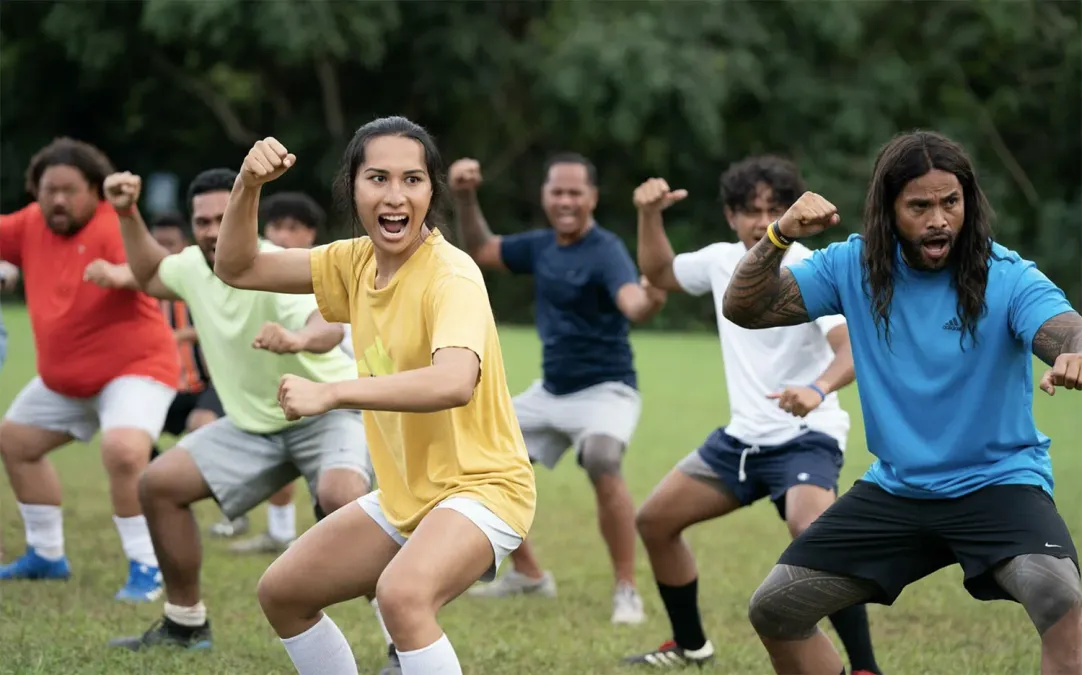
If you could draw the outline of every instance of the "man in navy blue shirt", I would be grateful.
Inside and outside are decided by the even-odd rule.
[[[749,614],[777,672],[834,675],[844,670],[831,641],[815,627],[820,619],[850,605],[868,601],[890,605],[907,585],[956,562],[962,566],[968,592],[979,600],[1007,599],[1022,603],[1042,638],[1042,673],[1082,673],[1082,595],[1075,544],[1053,501],[1049,438],[1037,431],[1032,414],[1032,353],[1051,366],[1040,388],[1082,389],[1082,318],[1035,265],[991,240],[991,209],[978,183],[970,159],[959,145],[937,133],[916,132],[897,136],[880,151],[866,199],[863,236],[853,236],[785,269],[779,265],[789,245],[840,221],[836,208],[821,196],[806,192],[743,258],[724,297],[724,316],[747,329],[799,324],[825,315],[844,314],[848,323],[869,449],[878,458],[866,475],[793,542],[752,598]]]
[[[534,276],[536,325],[543,345],[543,378],[515,398],[516,413],[532,460],[553,468],[570,446],[574,449],[596,492],[600,528],[610,553],[616,579],[612,623],[633,624],[644,621],[642,602],[634,581],[635,530],[633,501],[621,473],[622,456],[633,435],[641,407],[629,336],[629,322],[647,321],[663,306],[666,295],[642,281],[623,242],[613,233],[596,224],[594,217],[598,194],[595,168],[585,157],[565,153],[548,161],[542,192],[542,206],[551,228],[498,237],[490,233],[475,196],[481,181],[480,165],[474,159],[460,159],[449,168],[449,181],[455,196],[460,241],[481,267]],[[473,588],[473,595],[496,597],[517,594],[556,595],[554,577],[540,568],[527,541],[511,555],[513,568],[490,585]]]

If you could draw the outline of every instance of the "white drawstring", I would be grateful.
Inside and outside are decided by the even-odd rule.
[[[756,454],[760,452],[759,446],[753,445],[743,450],[740,457],[739,467],[738,472],[739,482],[745,482],[747,477],[745,471],[746,458],[748,454]]]

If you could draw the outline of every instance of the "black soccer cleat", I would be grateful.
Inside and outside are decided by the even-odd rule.
[[[195,651],[212,649],[212,640],[209,622],[199,627],[194,628],[180,625],[163,616],[141,635],[114,639],[109,642],[109,646],[125,648],[134,651],[141,651],[148,648],[169,647]]]
[[[650,652],[625,658],[622,663],[630,665],[635,665],[666,669],[683,668],[691,666],[696,666],[700,667],[714,660],[714,648],[708,640],[704,646],[696,650],[686,650],[678,645],[673,641],[668,641],[655,650]]]

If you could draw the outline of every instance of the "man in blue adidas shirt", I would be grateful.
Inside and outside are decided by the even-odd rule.
[[[966,589],[979,600],[1007,599],[1022,603],[1042,638],[1042,673],[1082,673],[1082,594],[1075,545],[1053,502],[1049,439],[1036,429],[1032,413],[1032,353],[1051,366],[1040,388],[1082,389],[1082,318],[1036,266],[991,240],[991,209],[976,179],[970,159],[959,145],[936,133],[916,132],[897,136],[880,151],[866,199],[863,236],[852,236],[784,270],[779,265],[789,245],[840,221],[836,208],[821,196],[806,192],[742,260],[724,297],[724,316],[747,329],[799,324],[826,315],[843,314],[848,323],[869,449],[878,458],[866,475],[793,542],[752,598],[749,615],[778,673],[837,675],[843,665],[829,639],[815,627],[821,618],[861,601],[890,605],[907,585],[956,562],[963,567]]]
[[[617,235],[598,226],[593,218],[598,199],[596,169],[584,156],[564,153],[547,162],[541,204],[551,227],[503,237],[490,233],[477,202],[476,191],[482,181],[478,161],[461,158],[449,168],[449,181],[455,196],[460,241],[481,267],[534,275],[536,324],[543,346],[543,379],[515,398],[516,413],[532,460],[553,468],[568,448],[573,446],[596,491],[600,529],[610,552],[616,578],[612,623],[635,624],[644,621],[642,601],[634,582],[635,529],[633,501],[620,471],[623,454],[637,425],[641,406],[629,337],[629,322],[647,321],[662,307],[666,295],[642,282],[628,251]],[[510,555],[514,568],[489,585],[472,588],[472,594],[493,597],[517,594],[555,595],[553,576],[540,568],[527,541]]]

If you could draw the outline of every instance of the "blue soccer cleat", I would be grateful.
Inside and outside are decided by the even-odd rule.
[[[158,568],[141,564],[134,561],[129,561],[129,577],[123,588],[119,590],[115,597],[116,600],[135,603],[152,602],[161,596],[163,589],[161,573]]]
[[[55,560],[49,560],[39,555],[33,547],[28,547],[24,555],[9,564],[0,566],[0,580],[68,580],[72,576],[68,560],[65,556]]]

